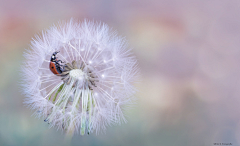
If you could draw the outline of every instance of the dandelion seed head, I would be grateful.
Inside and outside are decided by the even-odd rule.
[[[137,81],[139,70],[136,59],[129,50],[124,39],[117,36],[116,32],[111,32],[106,24],[88,21],[76,22],[72,19],[67,22],[62,22],[57,25],[53,25],[50,29],[43,31],[41,35],[37,35],[31,42],[30,48],[24,52],[25,61],[23,62],[21,74],[22,78],[22,87],[24,95],[27,97],[24,102],[30,108],[35,111],[34,114],[38,117],[43,117],[45,122],[49,123],[50,127],[55,127],[66,132],[74,131],[74,133],[83,135],[87,133],[91,133],[95,131],[97,133],[104,132],[107,126],[115,124],[120,124],[126,122],[123,111],[124,107],[133,103],[136,90],[132,83]]]
[[[69,74],[71,77],[78,79],[82,79],[85,75],[83,71],[79,69],[74,69],[70,71]]]

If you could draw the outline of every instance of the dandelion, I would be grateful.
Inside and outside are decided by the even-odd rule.
[[[132,84],[136,81],[139,71],[136,59],[128,48],[125,41],[122,37],[118,37],[116,32],[112,32],[106,24],[97,23],[86,21],[78,23],[72,20],[55,25],[49,29],[42,32],[42,35],[37,35],[31,42],[30,49],[26,50],[24,54],[25,60],[23,63],[21,72],[23,93],[27,97],[24,102],[29,107],[34,110],[34,114],[38,117],[44,117],[44,121],[48,123],[51,127],[55,127],[64,131],[78,133],[82,135],[91,133],[95,131],[96,133],[105,132],[107,126],[115,124],[120,124],[127,121],[122,111],[135,101],[134,95],[136,90]]]

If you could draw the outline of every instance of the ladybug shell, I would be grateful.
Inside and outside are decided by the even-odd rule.
[[[49,67],[53,74],[60,74],[57,70],[56,66],[54,62],[50,62]]]

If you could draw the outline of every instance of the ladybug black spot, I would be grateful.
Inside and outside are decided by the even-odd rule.
[[[53,66],[52,69],[54,68]]]

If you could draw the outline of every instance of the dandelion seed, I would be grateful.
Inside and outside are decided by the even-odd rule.
[[[35,115],[39,117],[44,117],[44,121],[49,123],[50,127],[55,127],[64,131],[69,132],[73,131],[82,135],[91,133],[95,131],[97,133],[104,132],[108,125],[116,124],[120,124],[126,121],[122,111],[125,105],[131,104],[134,100],[135,89],[132,83],[136,81],[139,71],[136,60],[127,48],[124,39],[117,37],[116,33],[111,33],[106,24],[96,24],[93,22],[85,21],[81,23],[77,23],[71,20],[69,22],[61,23],[57,26],[53,26],[48,30],[42,33],[42,36],[37,36],[31,43],[31,48],[24,53],[25,61],[22,66],[22,84],[23,92],[26,97],[25,104],[35,111]]]

